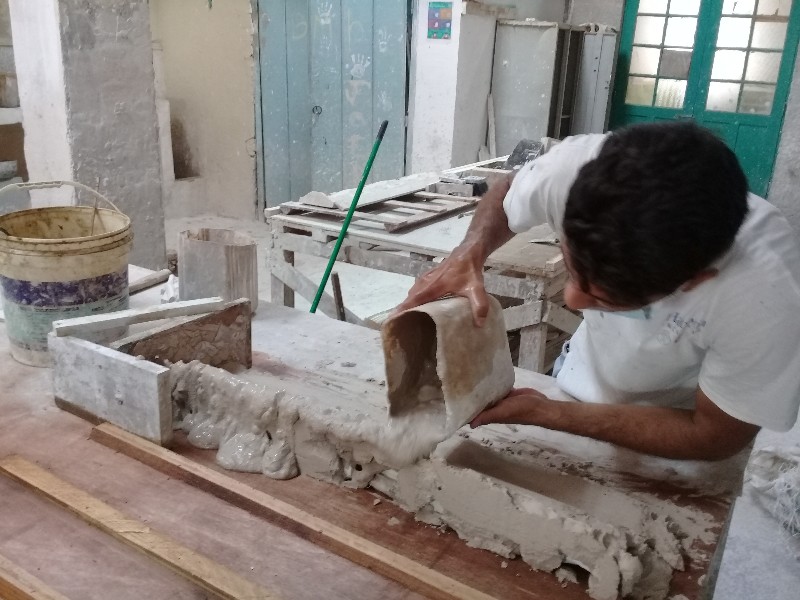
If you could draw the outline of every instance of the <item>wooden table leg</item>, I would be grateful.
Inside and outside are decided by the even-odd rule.
[[[295,291],[271,273],[270,298],[272,303],[282,304],[284,306],[293,308],[295,305]],[[295,253],[292,251],[282,251],[278,249],[273,249],[273,253],[282,252],[282,261],[286,263],[293,268],[295,261]]]
[[[538,372],[543,372],[545,361],[545,354],[547,338],[547,323],[539,323],[539,324],[523,327],[520,330],[519,367]]]

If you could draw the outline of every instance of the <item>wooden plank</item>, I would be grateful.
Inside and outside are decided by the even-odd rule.
[[[448,210],[449,207],[427,201],[421,201],[415,202],[403,200],[387,200],[381,203],[381,206],[404,209],[411,209],[419,211],[440,213]]]
[[[169,279],[171,272],[169,269],[164,269],[147,275],[137,280],[129,285],[129,294],[132,295],[165,282]]]
[[[490,157],[497,157],[497,149],[496,126],[494,106],[493,97],[491,93],[489,93],[487,101],[488,123],[488,145]]]
[[[310,90],[311,83],[307,73],[309,67],[310,51],[308,38],[309,24],[309,13],[308,0],[295,0],[285,3],[286,35],[287,93],[289,144],[288,150],[289,160],[290,199],[295,200],[312,190],[312,174],[314,167],[312,160],[312,104]]]
[[[463,206],[455,206],[448,210],[438,213],[422,212],[419,214],[411,217],[401,223],[395,224],[385,224],[384,227],[387,231],[392,232],[398,231],[404,229],[422,225],[463,211],[468,209],[475,205],[477,201],[469,203],[465,202]]]
[[[189,316],[212,312],[223,308],[227,302],[219,297],[177,302],[167,304],[136,309],[131,309],[105,314],[53,321],[53,332],[59,337],[77,334],[87,334],[117,327],[123,327],[155,320],[178,317]]]
[[[405,173],[406,137],[405,124],[406,112],[407,69],[409,6],[406,2],[380,2],[373,0],[373,61],[372,86],[373,118],[372,125],[375,132],[383,120],[388,120],[389,124],[372,169],[372,180],[377,181],[400,177]]]
[[[342,170],[343,150],[342,125],[343,92],[342,55],[342,41],[343,21],[339,2],[334,3],[329,0],[309,0],[311,44],[310,55],[310,80],[312,111],[310,117],[312,124],[312,190],[323,192],[332,192],[343,188]],[[285,0],[281,0],[282,6],[287,4]]]
[[[476,196],[461,196],[443,193],[424,191],[414,192],[414,196],[419,198],[449,200],[453,202],[473,204],[479,200],[480,198]]]
[[[281,209],[284,214],[290,214],[294,211],[299,211],[322,214],[345,218],[348,211],[346,210],[326,208],[297,202],[288,202],[281,205]],[[403,221],[403,217],[373,213],[358,211],[354,211],[353,218],[388,224],[399,223]]]
[[[311,303],[316,294],[318,286],[295,268],[284,263],[277,262],[271,262],[270,265],[271,274],[300,295]],[[336,308],[334,299],[328,293],[323,293],[319,306],[319,310],[329,317],[336,319]],[[369,326],[369,324],[345,307],[346,321],[358,325]]]
[[[0,555],[0,597],[4,600],[68,600],[65,596],[52,589],[43,582],[4,557]]]
[[[346,321],[346,316],[339,275],[336,271],[331,274],[331,281],[333,290],[333,294],[336,310],[336,315],[339,321]]]
[[[248,581],[229,569],[153,530],[145,524],[130,518],[125,514],[19,456],[11,456],[0,461],[0,473],[26,486],[35,492],[67,510],[93,526],[141,552],[220,598],[234,600],[276,599],[277,597],[266,589]]]
[[[439,174],[435,172],[429,172],[410,175],[397,179],[380,181],[366,185],[363,190],[357,206],[361,207],[412,194],[426,189],[431,185],[439,181]],[[355,193],[355,187],[328,194],[323,207],[329,207],[329,201],[340,209],[345,210],[349,208]],[[319,192],[312,192],[299,199],[301,203],[314,205],[319,203],[320,197]]]
[[[141,462],[169,476],[183,481],[254,514],[267,519],[275,524],[382,575],[399,582],[414,591],[436,600],[490,600],[492,597],[335,525],[270,495],[252,488],[228,476],[186,459],[173,452],[157,446],[112,426],[105,424],[92,429],[91,439]]]
[[[573,335],[583,320],[582,318],[557,304],[551,301],[547,302],[542,319],[545,322],[568,334]]]
[[[288,88],[286,46],[287,42],[286,17],[286,2],[282,0],[258,0],[259,16],[259,31],[260,79],[262,83],[261,96],[262,100],[261,111],[264,177],[267,185],[265,192],[266,206],[274,206],[292,199],[290,181],[290,145],[288,99]]]
[[[542,322],[542,301],[537,301],[533,302],[503,309],[503,316],[506,326],[506,331],[515,331],[532,325],[536,325]]]

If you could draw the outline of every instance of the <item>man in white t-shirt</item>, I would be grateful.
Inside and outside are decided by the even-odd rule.
[[[547,221],[560,237],[569,280],[564,291],[566,305],[583,313],[584,320],[571,340],[557,379],[559,386],[580,402],[552,401],[534,389],[519,389],[472,420],[473,427],[494,422],[531,424],[599,439],[646,453],[680,459],[722,459],[746,447],[761,427],[784,432],[794,425],[800,400],[800,254],[793,230],[775,207],[747,191],[747,181],[733,153],[710,132],[691,123],[640,124],[616,133],[578,136],[566,139],[543,156],[521,169],[513,180],[493,187],[482,200],[463,243],[438,267],[416,282],[400,310],[453,293],[470,299],[476,324],[481,325],[489,307],[482,277],[485,258],[517,233]]]

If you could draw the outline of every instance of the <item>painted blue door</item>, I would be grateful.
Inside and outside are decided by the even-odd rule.
[[[258,0],[261,98],[262,155],[266,204],[270,206],[299,198],[311,190],[330,192],[356,186],[381,121],[387,118],[389,127],[371,173],[371,182],[404,175],[405,159],[409,9],[409,0]]]

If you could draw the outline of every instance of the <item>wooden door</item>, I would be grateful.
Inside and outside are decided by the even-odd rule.
[[[620,42],[620,54],[612,109],[611,128],[637,122],[676,119],[693,119],[715,131],[736,152],[754,193],[766,195],[771,177],[800,33],[800,0],[630,0],[626,6]]]
[[[272,206],[288,200],[296,200],[311,190],[330,192],[357,186],[381,120],[388,119],[389,127],[371,173],[370,181],[401,177],[405,169],[409,2],[405,0],[258,0],[259,20],[259,47],[264,186],[267,205]]]

